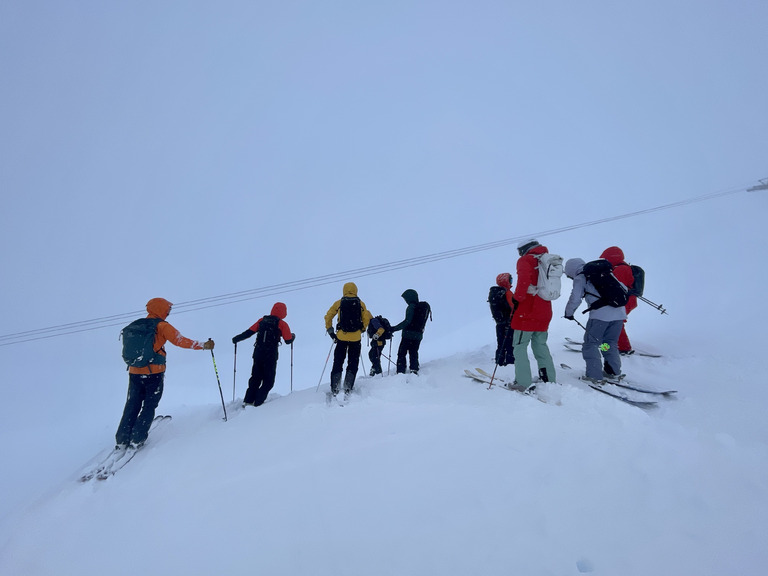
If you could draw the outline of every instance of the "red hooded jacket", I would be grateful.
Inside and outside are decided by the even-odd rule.
[[[520,257],[517,263],[517,282],[513,297],[520,303],[511,320],[511,329],[532,332],[546,332],[553,315],[551,302],[534,295],[529,292],[535,290],[538,278],[538,260],[534,255],[548,253],[546,246],[538,245],[527,252],[524,256]]]
[[[281,302],[276,302],[271,309],[270,315],[275,316],[279,318],[278,327],[284,340],[289,344],[292,340],[292,334],[288,325],[284,320],[287,315],[287,308],[285,304]],[[248,329],[254,333],[258,331],[261,320],[260,319],[255,323]]]
[[[634,277],[631,268],[624,260],[624,253],[618,246],[612,246],[603,251],[600,257],[609,261],[614,266],[613,275],[628,288],[632,288],[634,281]],[[636,296],[630,296],[625,307],[627,313],[637,307],[637,300]]]

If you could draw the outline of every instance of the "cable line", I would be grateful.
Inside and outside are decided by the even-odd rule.
[[[746,191],[746,186],[726,190],[654,207],[549,230],[541,231],[471,246],[363,267],[230,293],[187,301],[172,305],[175,314],[191,312],[228,305],[250,300],[315,288],[352,277],[366,277],[440,261],[507,246],[534,237],[544,237],[680,207]],[[56,337],[121,325],[145,314],[145,309],[130,312],[63,324],[32,330],[0,335],[0,347]]]

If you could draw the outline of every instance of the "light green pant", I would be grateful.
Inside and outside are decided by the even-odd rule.
[[[518,386],[528,388],[532,383],[531,368],[527,350],[529,342],[541,376],[542,370],[546,370],[546,380],[550,382],[556,382],[556,374],[554,364],[547,344],[548,332],[528,332],[515,330],[513,340],[514,344],[515,378]]]

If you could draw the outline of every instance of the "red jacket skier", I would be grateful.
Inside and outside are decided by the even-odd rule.
[[[534,294],[538,277],[538,261],[534,255],[549,253],[547,247],[537,244],[526,252],[519,259],[517,263],[517,282],[514,292],[508,301],[512,304],[512,298],[519,303],[511,321],[511,329],[516,330],[534,332],[547,332],[552,316],[552,303],[539,297]]]
[[[614,267],[613,272],[617,279],[621,282],[628,288],[632,288],[634,284],[634,277],[631,268],[624,260],[624,254],[620,247],[612,246],[603,251],[600,257],[609,261]],[[626,327],[623,327],[618,342],[619,353],[625,355],[632,354],[633,350],[629,339],[626,332]],[[628,301],[625,307],[627,314],[637,307],[637,297],[633,295],[629,297]]]
[[[512,316],[511,325],[513,332],[513,351],[515,362],[515,380],[520,389],[530,393],[535,390],[532,380],[530,362],[527,349],[529,344],[537,363],[541,380],[547,382],[556,382],[555,367],[547,345],[548,329],[553,314],[551,301],[545,300],[536,294],[539,272],[537,255],[548,253],[548,249],[532,239],[520,243],[518,247],[519,259],[517,263],[517,282],[513,296],[518,305]]]

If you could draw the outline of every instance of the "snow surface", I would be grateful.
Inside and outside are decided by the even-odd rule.
[[[372,312],[402,320],[402,290],[414,287],[435,311],[422,346],[422,374],[358,380],[359,393],[345,408],[325,406],[327,338],[322,317],[344,284],[307,281],[297,290],[169,317],[187,338],[212,339],[230,419],[225,423],[209,353],[171,348],[161,412],[174,417],[122,472],[107,481],[81,485],[78,476],[111,446],[127,390],[116,327],[0,347],[0,576],[120,575],[495,576],[761,576],[768,573],[768,395],[765,378],[768,193],[741,193],[700,202],[684,202],[720,190],[741,190],[766,177],[765,2],[552,3],[472,2],[360,3],[264,2],[174,3],[100,2],[5,2],[0,9],[0,102],[2,334],[14,334],[140,310],[152,296],[182,303],[373,266],[375,274],[351,277]],[[636,347],[663,352],[663,359],[626,358],[624,371],[638,384],[679,392],[650,412],[623,404],[580,385],[581,358],[561,345],[581,329],[561,318],[566,298],[556,302],[549,343],[557,362],[573,366],[542,392],[551,404],[467,380],[464,368],[492,368],[494,330],[485,298],[498,272],[513,272],[517,255],[511,246],[384,272],[377,265],[519,237],[535,236],[564,257],[594,258],[614,243],[647,272],[647,295],[670,310],[666,317],[644,304],[630,315],[628,331]],[[273,397],[259,409],[240,410],[233,396],[232,338],[268,312],[275,300],[285,301],[296,340],[294,361],[283,347]],[[242,399],[249,370],[249,346],[240,346],[236,396]],[[154,253],[137,255],[136,237],[150,239]],[[651,210],[678,201],[678,209]]]
[[[557,361],[574,366],[540,391],[549,403],[463,378],[463,369],[478,366],[492,369],[493,346],[487,345],[441,358],[424,358],[422,373],[358,379],[358,391],[347,406],[326,406],[327,373],[319,393],[312,387],[286,395],[273,394],[263,407],[242,409],[239,400],[228,404],[229,422],[223,422],[221,404],[173,407],[173,420],[151,437],[145,449],[121,472],[107,481],[82,484],[76,480],[88,463],[72,461],[69,476],[52,479],[50,493],[5,520],[7,539],[0,558],[0,573],[11,575],[84,574],[314,574],[321,575],[528,574],[535,575],[760,574],[767,562],[768,466],[764,412],[768,397],[763,384],[740,368],[747,355],[691,346],[657,332],[653,346],[647,336],[635,334],[635,347],[664,351],[664,358],[629,357],[623,367],[635,382],[662,389],[678,389],[678,399],[660,399],[657,409],[644,411],[584,388],[578,380],[582,358],[562,346],[564,336],[579,336],[563,319],[554,321],[549,343]],[[670,320],[654,312],[651,321],[659,327]],[[504,366],[497,374],[510,378],[513,369]],[[650,316],[649,307],[633,314]]]

